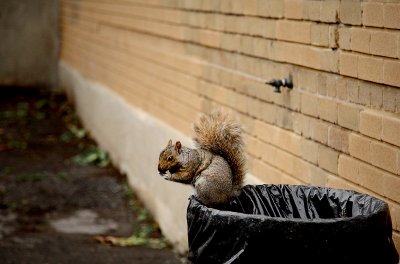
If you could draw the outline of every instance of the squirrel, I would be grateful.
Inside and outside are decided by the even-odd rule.
[[[225,204],[240,194],[243,181],[246,171],[246,162],[242,132],[242,127],[228,114],[220,110],[207,114],[203,114],[193,128],[195,134],[194,141],[197,148],[194,149],[183,146],[179,140],[174,145],[170,139],[168,145],[160,152],[158,168],[159,173],[164,179],[185,184],[190,184],[194,186],[195,191],[195,195],[200,202],[208,206],[216,206]]]

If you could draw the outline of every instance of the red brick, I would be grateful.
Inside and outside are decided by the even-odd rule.
[[[357,186],[342,178],[338,177],[335,175],[329,174],[326,181],[326,186],[329,187],[339,189],[351,190],[355,190],[357,191],[359,190]]]
[[[384,26],[390,28],[400,29],[400,5],[397,3],[392,3],[394,4],[389,3],[385,3],[384,6],[384,15],[383,13],[384,21]]]
[[[325,187],[326,185],[327,179],[331,174],[318,167],[314,166],[310,166],[310,178],[311,176],[310,184],[314,186],[316,186]]]
[[[279,178],[278,174],[273,174],[271,175],[270,169],[271,167],[260,160],[256,159],[254,159],[252,163],[252,168],[251,172],[258,178],[263,181],[268,182],[272,181],[271,180],[271,178]]]
[[[323,49],[321,52],[320,56],[321,58],[321,69],[327,71],[336,73],[339,72],[339,52],[335,51],[333,51],[330,49]]]
[[[303,137],[302,141],[301,146],[302,157],[308,161],[314,164],[317,164],[318,156],[318,143],[314,142],[315,141],[304,139]]]
[[[346,155],[341,154],[339,157],[338,164],[338,175],[351,181],[356,183],[360,182],[359,177],[359,163],[357,160]]]
[[[263,36],[264,34],[265,29],[264,25],[266,24],[266,19],[257,17],[255,17],[249,16],[251,17],[246,17],[245,24],[247,24],[246,28],[245,26],[245,31],[247,32],[242,32],[240,33],[247,34],[258,36]]]
[[[268,58],[270,51],[269,52],[270,41],[262,38],[253,38],[253,55],[260,57]]]
[[[321,1],[321,8],[320,21],[325,22],[333,23],[338,21],[339,13],[340,0],[334,0],[332,1]]]
[[[216,47],[220,47],[221,40],[222,36],[222,34],[214,31],[205,30],[201,30],[203,31],[200,31],[200,42],[205,45],[207,46]]]
[[[231,12],[237,14],[243,14],[244,12],[244,8],[245,2],[241,1],[232,1],[231,8]]]
[[[286,18],[297,19],[302,19],[303,17],[304,0],[285,0],[284,4],[285,8],[285,16]]]
[[[382,129],[382,116],[378,113],[373,111],[365,110],[360,113],[360,132],[365,135],[378,139],[382,138],[381,137]]]
[[[384,191],[383,195],[394,200],[395,201],[400,201],[400,177],[395,176],[387,173],[385,173],[384,176],[384,181],[383,185]]]
[[[360,55],[358,58],[358,78],[366,80],[376,82],[382,82],[383,80],[383,59],[376,58],[369,56],[364,56]]]
[[[289,107],[292,110],[298,111],[300,110],[301,98],[301,93],[297,90],[293,90],[288,94],[291,96],[283,97],[283,101],[282,105],[285,106]],[[399,95],[400,97],[400,94]]]
[[[332,173],[337,174],[338,170],[338,156],[339,156],[338,152],[328,147],[321,145],[319,145],[318,150],[318,166]]]
[[[328,130],[328,146],[329,146],[337,150],[346,153],[350,152],[349,151],[349,136],[350,132],[349,131],[336,126],[330,126]]]
[[[396,92],[394,88],[389,87],[385,87],[383,90],[383,108],[384,110],[394,112],[396,108]]]
[[[318,117],[318,98],[310,94],[302,93],[301,96],[301,109],[302,113],[313,116]]]
[[[277,48],[275,56],[278,56],[274,59],[281,61],[287,62],[293,64],[300,64],[301,66],[302,62],[301,59],[302,53],[298,53],[300,49],[303,54],[308,47],[299,44],[287,42],[281,42]]]
[[[236,51],[239,49],[240,43],[239,35],[235,34],[228,34],[226,33],[222,35],[221,43],[221,47],[224,49],[231,51]]]
[[[211,27],[212,28],[219,31],[224,31],[224,15],[220,14],[215,14],[215,13],[211,15],[214,16],[215,19],[214,20]],[[218,8],[214,9],[212,10],[217,10]]]
[[[344,24],[361,25],[361,14],[362,12],[361,7],[361,3],[358,1],[341,1],[340,6],[339,15],[340,21]]]
[[[311,169],[312,165],[309,163],[301,159],[297,158],[293,160],[293,176],[304,182],[309,183],[311,182]]]
[[[267,1],[263,0],[258,0],[258,14],[259,16],[268,17],[280,18],[284,16],[284,1],[280,0],[271,0]]]
[[[267,143],[260,142],[261,144],[260,151],[261,149],[261,159],[266,162],[270,164],[274,165],[276,161],[276,153],[278,150],[277,148]]]
[[[357,80],[352,79],[348,79],[346,82],[348,97],[349,102],[356,103],[360,102],[359,101],[359,81]]]
[[[272,136],[270,131],[274,128],[270,125],[258,120],[255,120],[254,123],[254,127],[255,135],[262,140],[266,142],[271,142],[272,138],[270,137]]]
[[[355,157],[367,162],[371,162],[372,158],[371,157],[371,140],[365,137],[352,133],[349,138],[349,152],[351,156]]]
[[[339,61],[339,70],[340,74],[353,77],[357,77],[358,73],[358,57],[356,54],[345,52],[340,52]]]
[[[398,46],[399,48],[398,37],[399,36],[398,32],[394,33],[395,32],[388,32],[379,30],[375,30],[371,32],[370,37],[371,37],[370,42],[370,53],[376,55],[384,56],[388,57],[397,58],[398,54]]]
[[[310,43],[310,33],[311,23],[309,22],[292,21],[286,20],[280,20],[277,24],[277,28],[276,35],[278,39],[286,40],[291,41],[303,43],[307,43],[306,44]]]
[[[369,87],[365,82],[361,82],[359,88],[359,103],[365,106],[370,106],[371,104],[371,95]]]
[[[318,84],[317,91],[319,95],[327,96],[327,83],[328,75],[324,73],[319,73],[318,76]]]
[[[288,110],[289,109],[278,107],[280,108],[276,108],[276,112],[275,123],[276,126],[281,127],[285,129],[292,129],[293,125],[293,119],[294,115],[292,111]]]
[[[329,129],[328,123],[321,121],[317,119],[311,119],[310,124],[310,134],[311,138],[321,143],[326,144],[327,144],[328,140],[328,127]]]
[[[339,34],[338,41],[339,47],[344,50],[350,50],[351,38],[351,33],[350,28],[346,27],[339,27],[338,30],[338,36]]]
[[[224,31],[229,32],[236,32],[236,24],[240,21],[237,18],[237,16],[231,15],[224,15],[223,18]],[[230,0],[226,0],[228,1]]]
[[[400,155],[398,152],[397,157],[397,164],[398,166],[397,170],[397,174],[400,175]]]
[[[309,125],[310,127],[310,121],[312,118],[306,115],[299,113],[294,113],[293,128],[296,134],[302,135],[307,138],[311,137],[310,136],[309,129],[310,131]]]
[[[315,69],[330,71],[332,71],[330,68],[332,63],[334,63],[334,58],[332,57],[335,53],[330,50],[327,50],[315,47],[310,46],[306,46],[302,47],[297,46],[296,48],[295,46],[293,52],[295,52],[299,54],[300,58],[300,62],[299,64]]]
[[[400,91],[398,90],[396,90],[396,107],[395,111],[398,115],[400,112]]]
[[[321,1],[311,0],[306,0],[304,4],[304,11],[303,13],[304,19],[315,21],[319,21],[321,13],[320,14],[321,8]]]
[[[339,40],[338,26],[336,25],[333,25],[329,26],[329,47],[334,48],[338,48]]]
[[[396,116],[386,116],[382,118],[382,139],[387,142],[388,142],[397,146],[400,146],[400,118]]]
[[[254,160],[253,165],[253,173],[262,181],[266,183],[279,184],[292,184],[296,185],[300,184],[304,184],[304,183],[290,176],[282,171],[278,170],[270,165],[258,160]]]
[[[240,50],[244,53],[249,54],[253,54],[254,50],[253,45],[253,38],[249,36],[240,35]],[[244,66],[243,64],[240,66]]]
[[[329,25],[319,24],[312,24],[311,27],[311,44],[318,46],[322,46],[326,47],[329,46],[330,37],[330,33],[329,29],[330,27]]]
[[[369,2],[363,2],[362,5],[363,10],[362,17],[363,25],[370,26],[378,27],[382,27],[384,23],[383,10],[383,3]]]
[[[340,100],[347,101],[348,97],[347,86],[346,78],[339,76],[337,82],[337,96]]]
[[[398,160],[398,156],[399,150],[389,145],[382,143],[376,142],[372,142],[371,144],[371,148],[372,164],[385,170],[395,173],[397,173],[398,169],[398,165],[397,164]]]
[[[277,20],[271,19],[270,19],[266,21],[264,19],[263,28],[263,32],[262,36],[263,36],[266,38],[275,39],[276,37],[276,26]]]
[[[238,119],[243,126],[244,131],[249,134],[252,135],[254,135],[254,131],[255,123],[256,120],[246,115],[242,114],[241,115],[238,111],[236,114],[238,118]],[[204,109],[210,109],[210,107],[206,108]]]
[[[246,144],[248,152],[256,158],[261,158],[261,154],[262,146],[264,144],[266,144],[261,142],[255,138],[250,136],[247,136],[245,139]]]
[[[244,14],[251,15],[257,15],[258,0],[247,0],[243,3],[244,7]],[[217,2],[219,1],[215,1],[213,2]]]
[[[224,13],[229,13],[233,12],[231,11],[232,9],[232,5],[233,1],[229,0],[220,0],[220,11]],[[183,1],[184,4],[189,4],[195,1]]]
[[[392,215],[393,229],[400,231],[400,204],[391,202],[392,201],[388,201],[388,203],[391,215]],[[400,244],[399,245],[400,247]]]
[[[252,117],[256,117],[259,118],[259,114],[261,113],[262,106],[262,102],[259,100],[255,99],[251,97],[247,97],[248,105],[247,110],[248,108],[248,113],[246,113]]]
[[[400,233],[398,232],[393,232],[392,239],[393,237],[394,244],[397,250],[397,252],[400,252]]]
[[[261,117],[261,121],[262,120],[268,123],[274,123],[276,114],[276,109],[277,109],[274,105],[266,103],[263,103],[261,107],[262,107]]]
[[[368,189],[380,194],[384,195],[385,189],[384,191],[384,186],[385,174],[380,170],[370,165],[363,162],[359,162],[358,171],[358,176],[359,182],[355,182],[357,183],[364,187],[368,188]]]
[[[294,156],[284,151],[277,149],[276,153],[275,151],[274,166],[285,172],[290,175],[293,175],[294,170],[293,166],[294,162]]]
[[[342,103],[338,105],[338,124],[344,127],[352,130],[357,131],[359,130],[359,116],[360,108],[357,108],[359,107],[348,104],[342,104]]]
[[[400,63],[399,61],[391,60],[385,60],[383,66],[383,78],[385,83],[391,85],[395,86],[400,87]]]
[[[370,38],[371,38],[369,30],[361,28],[352,28],[350,29],[351,35],[351,42],[350,46],[351,50],[369,54],[370,50]]]
[[[303,90],[309,91],[311,93],[316,93],[318,88],[318,72],[314,70],[300,68],[298,71],[298,79],[297,84],[300,89]]]
[[[319,98],[319,102],[318,106],[319,112],[318,116],[322,119],[326,120],[333,123],[337,123],[337,105],[336,101],[333,100],[328,98]]]
[[[371,106],[378,109],[382,107],[383,101],[383,91],[382,86],[370,83],[371,84],[368,84],[370,90],[371,102]]]
[[[297,156],[301,156],[301,136],[298,135],[293,133],[294,132],[289,132],[283,129],[277,129],[273,136],[273,144]]]

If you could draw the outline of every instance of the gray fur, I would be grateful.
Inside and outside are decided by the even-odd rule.
[[[160,153],[158,169],[160,173],[165,179],[186,184],[192,184],[195,189],[197,198],[203,203],[210,206],[217,205],[229,202],[232,198],[239,195],[241,188],[245,171],[245,163],[244,146],[241,127],[229,116],[220,112],[215,112],[209,115],[203,115],[198,123],[194,125],[194,130],[196,134],[194,141],[198,144],[199,149],[192,149],[181,146],[179,141],[174,144],[170,141],[165,149]],[[165,173],[169,170],[169,174]]]

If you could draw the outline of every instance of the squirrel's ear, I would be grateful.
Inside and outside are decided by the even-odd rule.
[[[167,146],[168,147],[172,146],[172,140],[170,139]]]
[[[175,145],[175,149],[180,155],[181,149],[182,145],[181,147],[181,142],[179,141],[177,141]]]

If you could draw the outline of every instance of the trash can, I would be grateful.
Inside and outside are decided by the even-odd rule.
[[[190,197],[190,201],[187,211],[188,234],[189,248],[188,259],[193,263],[314,263],[398,263],[399,257],[392,240],[392,225],[388,205],[383,201],[371,196],[352,191],[308,186],[282,185],[270,185],[244,186],[241,195],[222,208],[217,209],[208,207],[200,203],[194,196]]]

